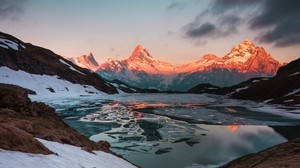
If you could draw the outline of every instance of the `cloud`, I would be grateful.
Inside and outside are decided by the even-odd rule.
[[[206,38],[208,39],[212,37],[216,38],[220,38],[232,35],[238,34],[241,26],[246,27],[248,31],[253,31],[259,34],[255,38],[264,43],[272,43],[279,47],[285,47],[295,45],[300,45],[300,0],[225,0],[215,0],[203,11],[195,17],[194,21],[191,22],[183,27],[184,33],[187,38],[195,39],[198,38]]]
[[[208,22],[205,23],[199,26],[195,26],[194,24],[191,24],[187,26],[187,30],[186,34],[187,36],[192,38],[196,37],[200,37],[207,36],[214,34],[214,33],[216,30],[216,29],[215,25],[212,24]]]
[[[284,1],[280,0],[265,0],[263,7],[263,11],[259,14],[252,18],[249,27],[253,30],[264,30],[258,38],[261,42],[270,43],[274,43],[275,46],[284,47],[295,45],[300,45],[300,1],[296,0],[288,0]]]
[[[183,29],[185,33],[185,37],[194,39],[197,38],[220,38],[239,33],[237,27],[241,22],[239,17],[231,15],[220,17],[216,20],[208,21],[211,19],[207,19],[201,20],[201,16],[206,16],[202,14],[201,14],[196,17],[195,21],[190,23],[186,25],[181,29]]]
[[[260,3],[263,0],[215,0],[214,2],[213,0],[211,7],[211,11],[216,14],[224,14],[222,13],[227,12],[233,10],[238,10],[246,8],[252,7],[252,5],[256,5]]]
[[[16,20],[19,16],[24,10],[23,7],[27,0],[1,0],[0,3],[0,21],[5,20]]]
[[[186,3],[182,2],[173,1],[166,9],[168,12],[173,11],[179,12],[180,11],[184,9],[187,5]]]
[[[242,23],[242,19],[233,11],[238,7],[230,5],[232,2],[229,0],[217,0],[212,2],[206,9],[196,16],[194,20],[188,24],[182,27],[185,37],[198,40],[197,38],[201,38],[202,41],[206,39],[216,38],[220,38],[232,35],[238,34],[239,30],[238,31],[238,26]],[[238,0],[231,0],[239,4],[241,4]]]

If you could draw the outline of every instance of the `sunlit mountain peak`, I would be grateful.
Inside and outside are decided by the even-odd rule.
[[[149,61],[149,59],[152,60],[153,58],[151,54],[139,44],[140,45],[137,45],[135,49],[133,51],[130,57],[129,56],[129,60],[137,60],[142,61],[144,60]]]

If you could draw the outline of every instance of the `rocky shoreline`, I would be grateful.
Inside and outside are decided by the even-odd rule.
[[[277,168],[285,167],[292,168],[299,168],[300,166],[300,138],[296,138],[296,139],[277,145],[257,153],[247,155],[232,161],[221,167],[224,168],[264,168],[268,167]]]
[[[28,94],[34,94],[34,92],[17,86],[4,84],[0,84],[0,148],[3,149],[38,154],[49,154],[53,153],[40,143],[36,138],[43,139],[76,146],[90,152],[94,150],[101,150],[110,153],[114,153],[109,148],[110,146],[108,142],[102,141],[98,143],[91,141],[87,138],[71,128],[60,118],[55,113],[54,109],[42,103],[35,102],[31,102],[27,95]]]

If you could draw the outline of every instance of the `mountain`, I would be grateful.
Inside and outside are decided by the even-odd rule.
[[[76,57],[69,58],[68,60],[69,60],[75,64],[83,68],[89,69],[93,71],[96,71],[99,67],[99,65],[95,59],[92,53],[89,53],[89,55],[84,55]]]
[[[156,59],[145,49],[140,44],[136,47],[129,58],[121,61],[109,59],[106,63],[102,64],[96,72],[106,79],[111,81],[116,79],[129,84],[135,87],[150,89],[181,91],[186,91],[199,84],[203,84],[207,83],[221,87],[233,85],[254,77],[270,77],[275,75],[278,69],[278,68],[283,65],[276,60],[261,47],[257,46],[249,40],[246,39],[238,45],[234,46],[230,52],[221,58],[220,58],[212,54],[203,55],[198,61],[184,65],[178,66],[174,66],[168,63]]]
[[[121,61],[117,60],[109,59],[106,63],[102,64],[96,72],[106,79],[111,81],[118,80],[131,85],[131,86],[140,88],[145,89],[159,89],[166,88],[167,84],[172,81],[167,81],[173,75],[169,73],[173,71],[175,67],[165,62],[154,59],[150,53],[140,45],[138,45],[134,50],[129,58]]]
[[[116,88],[109,84],[95,73],[92,73],[88,70],[80,67],[47,49],[23,42],[20,40],[10,35],[0,32],[0,69],[1,83],[14,84],[35,91],[38,96],[73,96],[97,94],[101,94],[106,93],[110,94],[117,93]]]
[[[227,95],[233,98],[240,99],[244,99],[258,101],[262,101],[266,103],[272,103],[290,105],[288,106],[294,105],[299,106],[300,102],[300,58],[293,61],[284,66],[280,67],[277,73],[274,77],[267,78],[265,77],[257,78],[253,78],[246,81],[233,86],[229,87],[210,89],[203,87],[203,85],[199,85],[189,90],[192,93],[207,93],[222,94]],[[212,86],[209,87],[213,88]]]

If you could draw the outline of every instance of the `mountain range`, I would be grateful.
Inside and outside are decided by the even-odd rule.
[[[186,91],[195,86],[202,83],[207,83],[222,87],[233,85],[254,77],[270,77],[275,75],[277,71],[283,64],[276,60],[262,47],[257,46],[251,41],[246,39],[239,44],[233,47],[229,53],[220,58],[213,54],[208,54],[201,57],[198,61],[183,65],[175,66],[166,62],[155,59],[148,50],[139,45],[138,44],[128,59],[120,60],[108,59],[108,61],[97,67],[95,60],[90,53],[89,57],[83,56],[75,58],[75,60],[86,60],[85,62],[77,63],[80,61],[74,61],[74,63],[82,67],[84,67],[96,72],[108,81],[118,80],[131,85],[132,86],[144,89],[157,89],[163,91],[167,90],[180,91]]]

